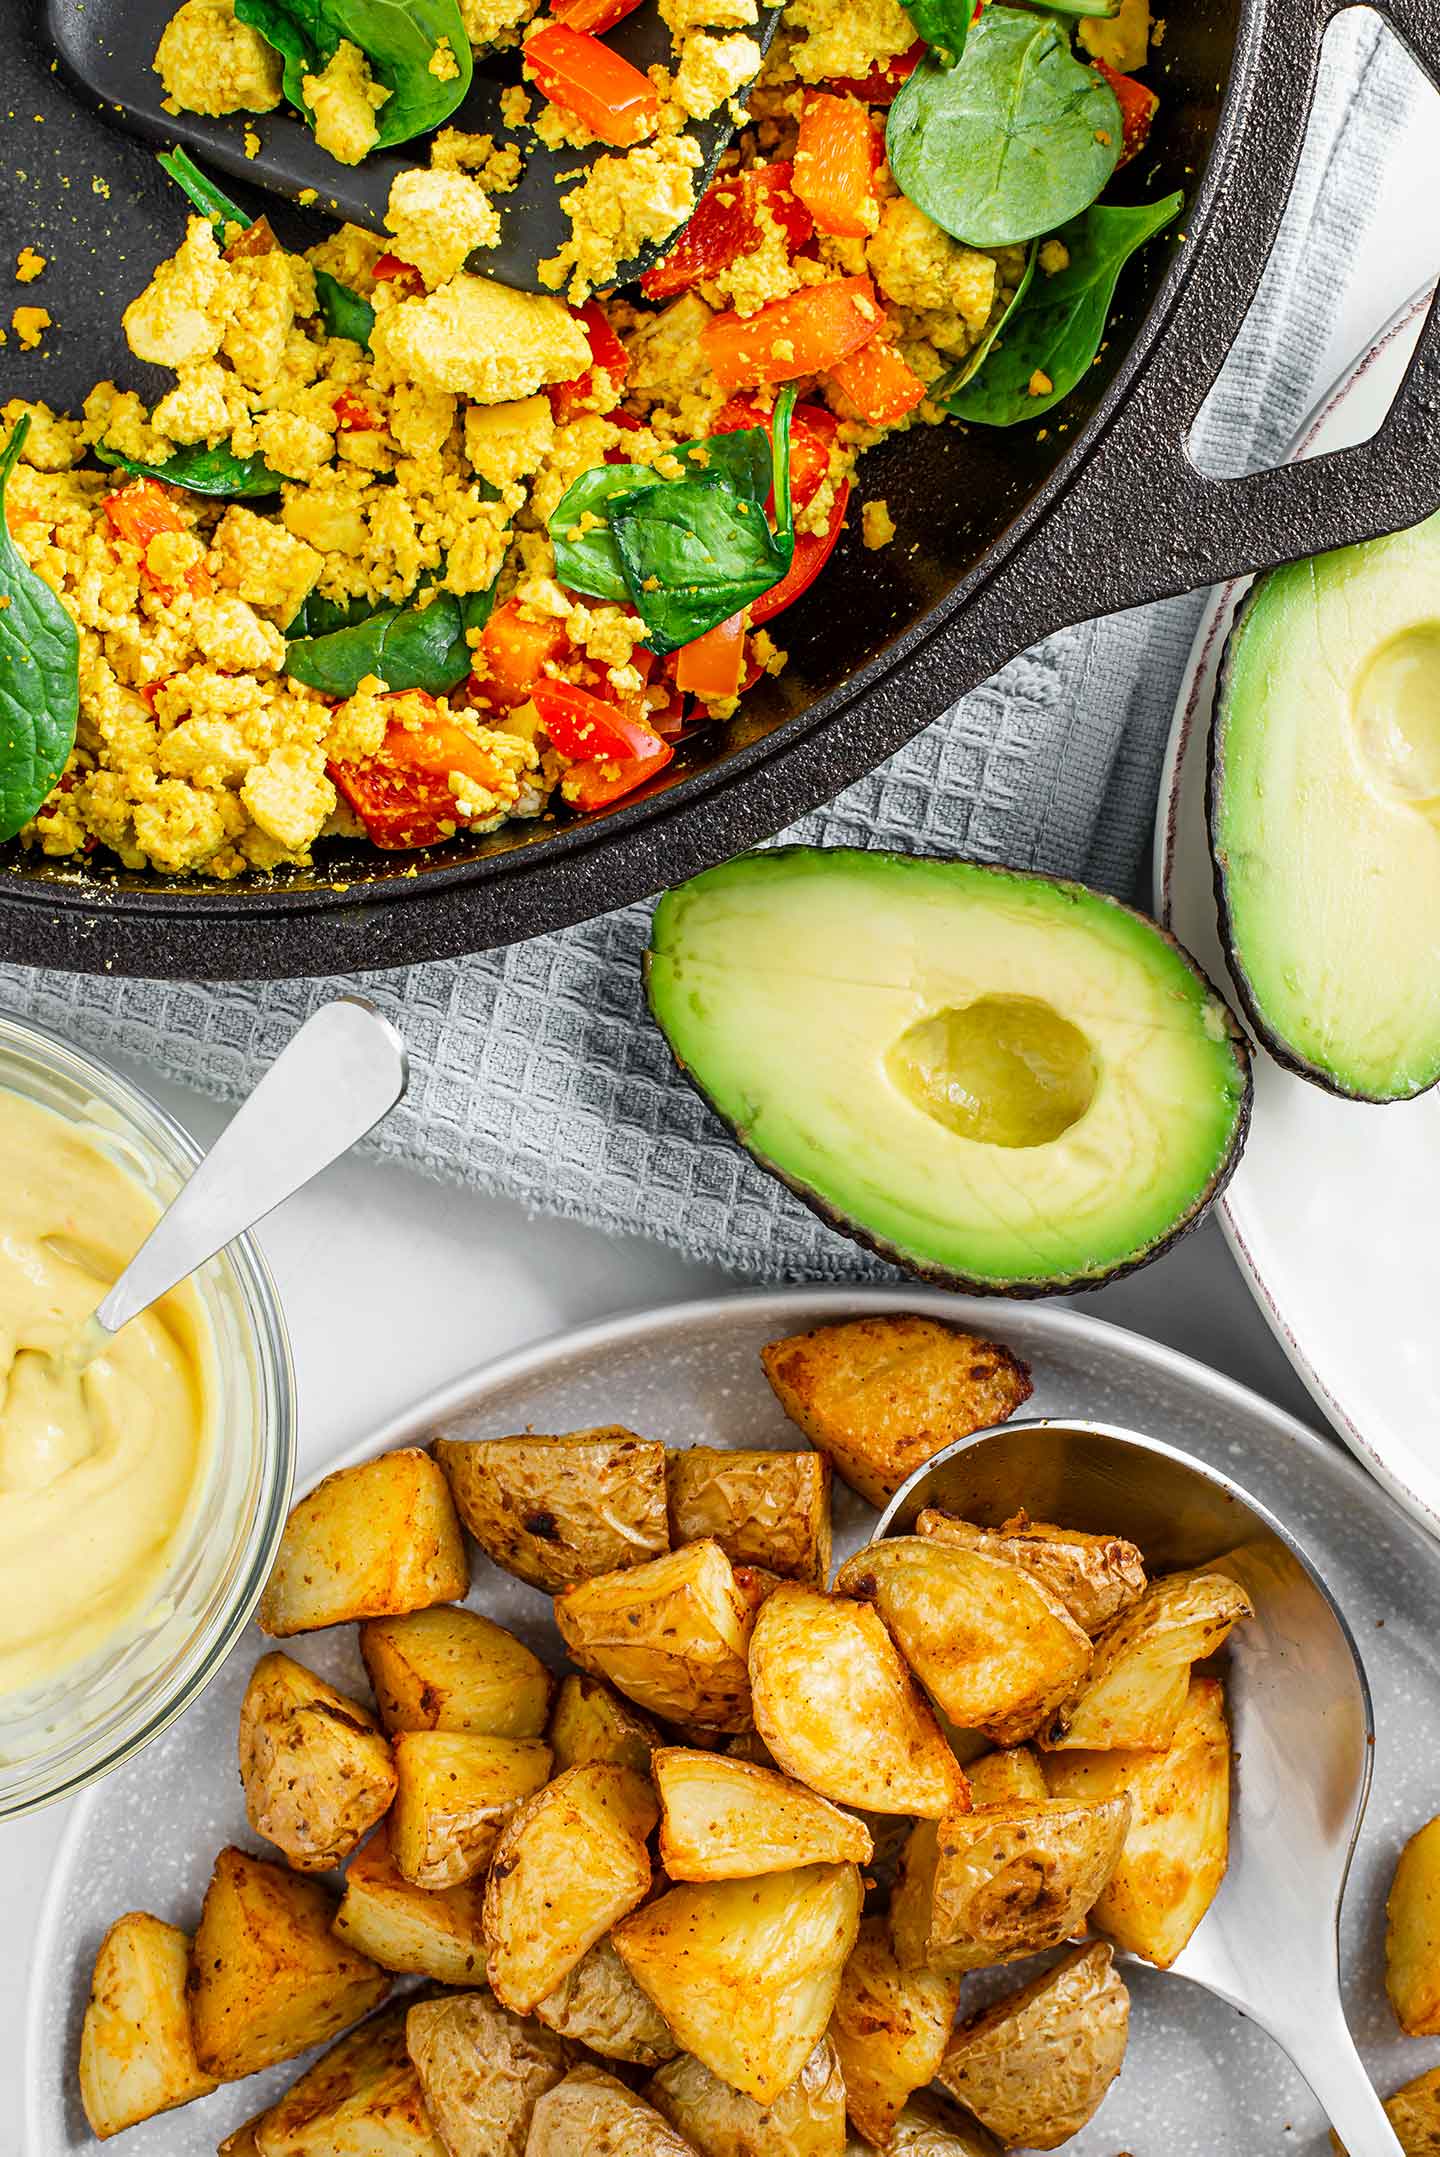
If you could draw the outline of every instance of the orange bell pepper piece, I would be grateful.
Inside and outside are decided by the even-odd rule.
[[[481,635],[479,650],[486,667],[470,678],[475,692],[482,701],[508,706],[524,702],[530,697],[536,683],[543,678],[546,665],[562,659],[569,649],[569,639],[563,623],[555,619],[532,620],[521,613],[517,602],[512,600],[495,610]]]
[[[182,532],[189,529],[168,488],[152,478],[141,478],[104,498],[102,506],[115,535],[138,548],[142,556],[142,573],[153,590],[168,596],[172,590],[151,574],[143,559],[151,541],[162,534]],[[184,582],[194,596],[208,595],[214,585],[202,561],[196,563],[185,573]]]
[[[550,14],[552,18],[577,31],[602,38],[640,4],[640,0],[551,0]]]
[[[836,386],[869,425],[891,424],[919,405],[925,394],[925,387],[892,344],[878,335],[860,349],[838,361],[825,378]]]
[[[857,275],[803,288],[764,306],[754,314],[743,318],[732,312],[713,316],[701,333],[701,347],[719,385],[727,390],[773,382],[782,382],[830,370],[842,358],[864,345],[881,327],[884,319],[869,276]]]
[[[333,782],[361,819],[373,845],[388,850],[424,847],[453,835],[460,821],[449,781],[450,772],[463,772],[487,790],[494,788],[498,775],[492,758],[460,725],[437,715],[416,729],[392,720],[378,754],[347,764],[332,763],[328,768]]]
[[[746,610],[741,610],[683,647],[676,653],[675,682],[678,691],[709,701],[727,700],[738,694],[745,672],[746,646]]]
[[[863,106],[853,98],[820,93],[808,97],[800,120],[794,166],[794,188],[821,232],[837,237],[864,238],[877,224],[872,188],[878,148],[875,130]]]
[[[591,133],[616,146],[631,147],[653,132],[659,117],[659,97],[649,78],[596,37],[554,21],[525,41],[525,66],[546,98],[577,118]]]

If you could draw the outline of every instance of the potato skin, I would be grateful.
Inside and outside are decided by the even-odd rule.
[[[976,1808],[1018,1800],[1038,1800],[1050,1794],[1038,1756],[1024,1744],[985,1753],[967,1764],[966,1772],[971,1788],[972,1805]]]
[[[464,1597],[470,1580],[460,1526],[445,1478],[427,1453],[404,1447],[327,1476],[291,1510],[257,1615],[261,1629],[278,1638],[355,1620],[403,1613]]]
[[[418,1888],[404,1878],[395,1865],[387,1821],[382,1823],[352,1859],[346,1873],[344,1895],[334,1921],[336,1935],[348,1940],[388,1971],[426,1976],[450,1985],[469,1986],[484,1983],[486,1964],[482,1916],[484,1894],[478,1882],[466,1882],[440,1891]]]
[[[1041,1748],[1054,1750],[1163,1749],[1171,1743],[1188,1699],[1190,1666],[1216,1651],[1236,1623],[1254,1614],[1248,1596],[1238,1584],[1223,1574],[1197,1572],[1166,1576],[1151,1583],[1144,1596],[1097,1641],[1093,1663],[1075,1695],[1037,1735]]]
[[[680,2048],[663,2016],[635,1982],[608,1936],[596,1943],[570,1971],[555,1990],[536,2004],[535,2016],[560,2035],[603,2056],[652,2069],[675,2057]]]
[[[896,2121],[913,2094],[934,2080],[949,2041],[961,1994],[961,1979],[929,1971],[904,1971],[896,1959],[884,1916],[863,1918],[855,1946],[845,1967],[829,2031],[842,2068],[848,2113],[859,2133],[872,2143],[885,2148]]]
[[[569,2064],[569,2048],[545,2026],[510,2015],[485,1987],[465,1993],[421,2001],[409,2007],[405,2022],[405,2044],[417,2074],[425,2105],[449,2157],[523,2157],[535,2102],[564,2076]]]
[[[1129,1995],[1113,1968],[1113,1952],[1106,1942],[1079,1948],[1009,1998],[998,2001],[962,2027],[947,2050],[938,2076],[943,2085],[1008,2147],[1050,2151],[1078,2132],[1091,2119],[1123,2063],[1128,2033]]]
[[[945,1446],[1013,1415],[1033,1391],[1027,1369],[1005,1348],[924,1317],[899,1314],[834,1323],[768,1344],[760,1353],[765,1373],[785,1412],[849,1485],[881,1510],[909,1476]]]
[[[385,1729],[391,1733],[437,1729],[516,1739],[537,1739],[544,1731],[553,1682],[544,1665],[524,1644],[492,1620],[468,1609],[439,1605],[397,1617],[368,1620],[360,1627],[360,1649]]]
[[[1094,1638],[1142,1596],[1148,1582],[1143,1557],[1136,1546],[1119,1537],[1083,1533],[1029,1520],[1022,1511],[996,1530],[987,1530],[928,1507],[918,1515],[914,1531],[1016,1565],[1039,1581],[1066,1609],[1076,1624]]]
[[[97,1953],[80,2041],[79,2084],[85,2115],[93,2132],[101,2141],[145,2119],[210,2093],[218,2086],[215,2078],[202,2070],[196,2058],[186,1998],[190,1943],[184,1932],[146,1913],[131,1911],[108,1928]]]
[[[694,2057],[683,2054],[658,2071],[646,2086],[645,2096],[703,2157],[844,2157],[846,2134],[846,2087],[833,2046],[822,2039],[794,2081],[767,2107],[727,2085]]]
[[[667,1876],[678,1881],[746,1878],[815,1863],[868,1862],[874,1850],[870,1834],[859,1821],[775,1770],[689,1748],[662,1747],[652,1756],[652,1770],[661,1807],[659,1856]]]
[[[667,1478],[671,1541],[675,1545],[708,1538],[717,1541],[735,1566],[752,1566],[822,1588],[828,1579],[831,1553],[830,1462],[823,1454],[695,1447],[667,1452]]]
[[[252,2125],[258,2157],[448,2157],[433,2128],[405,2042],[406,2007],[402,2001],[346,2034]]]
[[[239,1730],[239,1767],[248,1821],[256,1833],[277,1846],[295,1871],[325,1871],[344,1860],[388,1809],[396,1791],[396,1771],[389,1746],[369,1712],[284,1653],[275,1650],[257,1661],[242,1702]]]
[[[1411,1836],[1400,1856],[1387,1901],[1386,1970],[1387,1992],[1401,2030],[1408,2036],[1440,2034],[1440,1821],[1437,1817]]]
[[[495,1564],[548,1593],[648,1560],[670,1548],[664,1448],[616,1425],[554,1437],[518,1437],[484,1440],[437,1439],[434,1452],[448,1479],[465,1526]]]
[[[612,1684],[647,1712],[684,1725],[733,1732],[750,1727],[751,1713],[747,1653],[753,1614],[736,1585],[732,1565],[717,1543],[704,1540],[622,1572],[614,1572],[580,1584],[556,1596],[555,1621],[573,1661]]]
[[[535,2107],[525,2157],[696,2157],[693,2149],[660,2114],[616,2078],[593,2066],[576,2066],[562,2081],[542,2096]]]
[[[551,1766],[550,1748],[537,1740],[514,1740],[454,1732],[426,1731],[399,1734],[394,1742],[398,1789],[390,1821],[390,1849],[398,1872],[418,1888],[443,1889],[475,1877],[487,1868],[505,1821],[514,1809],[546,1782]]]
[[[1001,2144],[973,2118],[933,2091],[923,2091],[914,2095],[896,2120],[889,2145],[889,2157],[1003,2157]]]
[[[548,1733],[556,1773],[595,1760],[624,1766],[643,1776],[648,1774],[651,1755],[664,1741],[659,1725],[599,1680],[583,1673],[568,1673],[557,1690]]]

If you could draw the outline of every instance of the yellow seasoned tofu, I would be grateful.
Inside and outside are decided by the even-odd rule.
[[[483,405],[500,404],[529,396],[547,384],[576,378],[589,366],[590,348],[583,329],[558,300],[519,291],[490,279],[461,273],[431,295],[404,301],[378,317],[371,342],[379,374],[389,382],[411,381],[429,389],[456,391]]]
[[[233,0],[184,0],[161,34],[153,64],[167,95],[180,108],[204,116],[218,117],[239,111],[268,113],[281,102],[283,65],[279,54],[255,29],[237,20]]]

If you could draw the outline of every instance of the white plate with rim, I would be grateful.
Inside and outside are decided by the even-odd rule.
[[[1409,1102],[1380,1106],[1343,1101],[1293,1075],[1256,1048],[1254,1112],[1246,1152],[1218,1208],[1223,1231],[1261,1310],[1294,1367],[1345,1442],[1401,1503],[1433,1531],[1440,1531],[1440,1275],[1435,1256],[1440,1215],[1440,1089]],[[1214,588],[1192,647],[1162,776],[1154,855],[1154,912],[1224,988],[1231,986],[1218,930],[1205,811],[1208,737],[1215,689],[1228,631],[1251,578]],[[1368,439],[1385,416],[1414,348],[1430,298],[1429,287],[1404,306],[1323,401],[1298,437],[1293,455],[1305,457]]]
[[[1031,1363],[1036,1392],[1025,1413],[1085,1416],[1152,1433],[1208,1461],[1273,1509],[1306,1549],[1340,1601],[1366,1657],[1378,1717],[1375,1784],[1344,1912],[1347,2011],[1370,2070],[1384,2092],[1440,2059],[1440,2044],[1401,2040],[1383,1997],[1383,1905],[1399,1843],[1433,1812],[1440,1783],[1440,1671],[1434,1636],[1436,1550],[1429,1540],[1337,1447],[1238,1385],[1163,1346],[1060,1307],[972,1303],[929,1290],[798,1290],[723,1297],[600,1323],[520,1351],[455,1383],[344,1456],[348,1462],[446,1430],[461,1436],[569,1429],[617,1419],[667,1443],[796,1444],[758,1365],[759,1346],[781,1334],[844,1315],[917,1310],[998,1335]],[[253,1628],[203,1698],[158,1742],[79,1802],[58,1855],[40,1931],[30,1993],[25,2100],[28,2157],[94,2151],[75,2094],[75,2062],[90,1965],[106,1923],[130,1907],[193,1925],[216,1849],[231,1839],[262,1849],[246,1828],[234,1761],[238,1706],[252,1663],[269,1643]],[[1246,2157],[1283,2148],[1293,2157],[1329,2157],[1318,2106],[1266,2036],[1185,1980],[1128,1971],[1135,2007],[1126,2069],[1092,2126],[1066,2146],[1074,2157]],[[198,2157],[295,2077],[293,2063],[128,2131],[125,2157]],[[470,1600],[555,1650],[545,1599],[478,1559]],[[287,1643],[338,1683],[364,1687],[351,1627]],[[867,1533],[874,1514],[837,1483],[837,1544],[849,1549]]]

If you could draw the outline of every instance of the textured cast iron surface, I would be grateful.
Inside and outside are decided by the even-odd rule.
[[[923,430],[891,440],[866,461],[866,492],[888,498],[899,529],[893,546],[868,555],[849,531],[819,586],[785,617],[791,668],[751,696],[739,721],[704,737],[651,796],[570,826],[539,825],[421,859],[339,848],[315,876],[236,887],[173,886],[127,874],[85,876],[9,852],[0,862],[0,955],[25,962],[169,977],[254,978],[395,966],[513,941],[584,918],[652,892],[771,834],[890,755],[956,697],[1053,628],[1415,522],[1440,505],[1440,324],[1431,319],[1388,422],[1369,443],[1267,474],[1221,483],[1201,477],[1183,450],[1190,421],[1224,360],[1262,274],[1302,145],[1324,34],[1340,0],[1203,0],[1168,15],[1163,123],[1154,154],[1121,177],[1137,200],[1203,176],[1177,231],[1151,246],[1126,282],[1103,364],[1044,428]],[[0,191],[6,226],[55,258],[40,295],[62,325],[46,358],[0,354],[3,388],[72,403],[103,373],[147,387],[118,334],[118,312],[177,233],[177,205],[144,150],[74,102],[36,42],[11,45]],[[1382,12],[1440,82],[1440,12],[1431,0],[1383,0]],[[91,174],[105,178],[109,197],[91,195]]]

